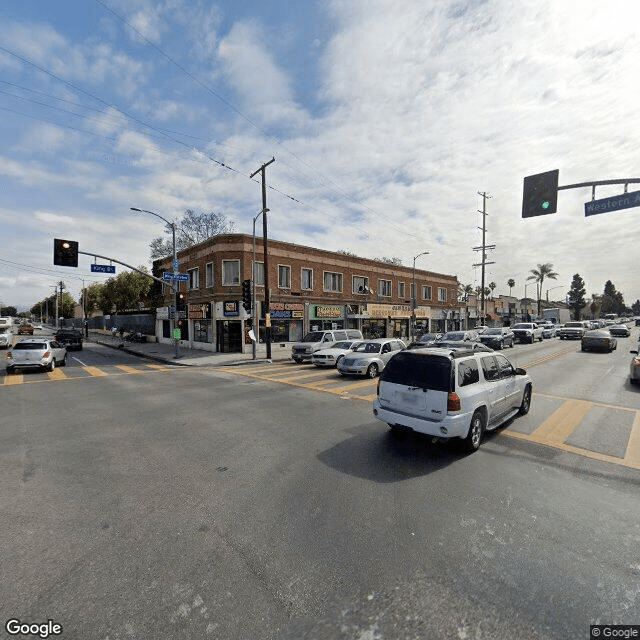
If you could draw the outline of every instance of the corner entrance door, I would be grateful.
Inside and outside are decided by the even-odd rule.
[[[241,321],[217,320],[217,352],[230,353],[242,352]]]

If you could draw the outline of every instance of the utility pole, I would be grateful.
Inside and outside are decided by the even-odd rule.
[[[265,327],[266,356],[267,360],[271,360],[271,330],[270,307],[269,279],[267,237],[267,214],[268,210],[266,200],[266,177],[265,173],[266,167],[276,160],[272,156],[272,159],[263,165],[250,176],[252,179],[257,173],[261,172],[262,192],[263,237],[264,284],[265,296],[264,305]],[[259,335],[259,327],[255,327],[258,332],[257,338]]]
[[[63,290],[65,287],[63,280],[62,282],[61,280],[58,284],[60,290],[59,299],[56,290],[56,329],[60,328],[59,327],[59,308],[58,299],[60,302],[60,308],[62,305],[62,300]]]
[[[480,314],[481,324],[485,324],[485,265],[490,264],[494,264],[494,262],[488,261],[486,251],[495,249],[495,245],[486,245],[486,202],[487,198],[492,198],[485,192],[479,192],[477,193],[483,197],[483,205],[482,210],[477,211],[483,215],[482,227],[478,227],[482,232],[482,246],[473,248],[474,251],[481,251],[482,259],[480,263],[472,265],[475,267],[481,266],[481,307]]]

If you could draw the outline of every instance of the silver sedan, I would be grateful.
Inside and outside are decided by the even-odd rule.
[[[352,375],[365,375],[370,378],[375,378],[384,368],[387,362],[397,353],[402,350],[406,349],[406,345],[401,339],[387,338],[367,340],[361,344],[350,354],[344,357],[337,365],[337,369],[341,375],[351,374]]]

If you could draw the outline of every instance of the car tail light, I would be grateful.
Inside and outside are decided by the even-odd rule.
[[[42,356],[43,360],[44,358],[48,358],[51,354],[51,352],[50,351],[46,351]]]
[[[7,351],[6,356],[6,358],[12,358],[12,353],[11,351]]]
[[[447,412],[460,411],[461,409],[461,402],[459,397],[456,392],[451,392],[448,394],[447,405]]]

